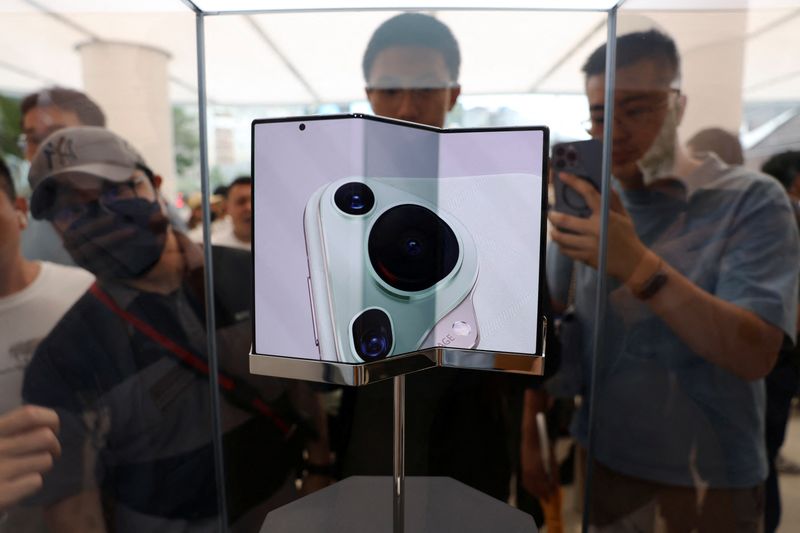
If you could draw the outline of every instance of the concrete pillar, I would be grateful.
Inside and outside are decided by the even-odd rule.
[[[719,127],[734,133],[738,133],[742,119],[742,93],[747,15],[744,11],[728,13],[703,13],[695,14],[695,24],[699,21],[700,27],[713,28],[725,28],[719,31],[719,39],[709,44],[681,47],[683,79],[682,88],[688,99],[688,106],[680,131],[681,137],[684,141],[702,129],[710,127]]]
[[[98,103],[106,114],[108,128],[123,137],[139,150],[151,168],[163,177],[162,193],[169,199],[174,199],[176,190],[172,114],[169,98],[169,79],[167,67],[170,56],[167,52],[150,46],[131,43],[107,41],[92,41],[78,46],[83,68],[83,85],[87,94]]]
[[[748,12],[744,11],[664,11],[656,12],[622,9],[619,19],[619,34],[655,28],[668,33],[676,41],[682,62],[682,75],[681,90],[688,100],[688,106],[679,130],[680,140],[685,141],[700,130],[710,127],[719,127],[735,133],[739,131],[742,118],[742,92]]]

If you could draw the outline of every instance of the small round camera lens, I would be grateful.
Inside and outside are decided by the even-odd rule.
[[[334,202],[338,209],[348,214],[355,215],[363,215],[369,212],[373,208],[375,201],[374,193],[366,184],[358,182],[349,182],[339,187],[334,194]]]
[[[554,166],[559,169],[562,169],[566,167],[566,162],[564,159],[560,158],[555,160]]]
[[[305,124],[301,123],[299,126],[299,130],[302,131],[304,131],[306,128]]]
[[[352,330],[353,345],[358,356],[363,360],[368,362],[386,358],[392,350],[393,340],[391,324],[389,317],[385,312],[379,309],[368,309],[362,313],[353,321]]]
[[[363,335],[360,341],[360,352],[367,358],[376,358],[386,351],[388,347],[388,339],[379,331],[370,331]]]

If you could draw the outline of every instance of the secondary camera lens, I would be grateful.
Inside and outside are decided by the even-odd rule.
[[[393,341],[390,319],[385,312],[379,309],[370,309],[365,311],[354,320],[352,328],[353,344],[359,357],[367,362],[383,359],[391,352]]]
[[[364,334],[360,340],[360,351],[366,356],[370,358],[378,357],[388,349],[388,339],[379,331],[371,331]]]
[[[368,239],[368,252],[370,261],[378,276],[390,286],[403,291],[418,292],[431,287],[444,278],[455,268],[459,255],[459,245],[455,234],[448,224],[432,211],[422,206],[411,204],[404,204],[392,208],[381,214],[373,226]]]
[[[350,182],[339,187],[334,194],[334,202],[339,209],[347,214],[356,215],[362,215],[368,213],[374,205],[375,201],[374,193],[366,184],[358,182]]]

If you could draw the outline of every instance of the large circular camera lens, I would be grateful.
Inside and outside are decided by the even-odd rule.
[[[334,202],[339,209],[347,214],[356,215],[363,215],[369,212],[374,205],[375,201],[374,193],[366,184],[358,182],[349,182],[339,187],[334,194]]]
[[[380,215],[373,226],[368,239],[368,252],[370,261],[378,276],[390,286],[403,291],[416,292],[428,289],[447,276],[456,266],[459,256],[459,245],[455,234],[448,224],[432,211],[422,206],[411,204],[404,204],[392,208]]]
[[[353,344],[359,357],[368,362],[385,358],[391,352],[393,341],[391,323],[387,314],[379,309],[370,309],[365,311],[354,320],[352,330]]]

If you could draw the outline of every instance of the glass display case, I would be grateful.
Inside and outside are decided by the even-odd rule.
[[[9,0],[0,5],[0,148],[9,176],[0,168],[3,241],[0,262],[0,405],[0,531],[242,531],[279,530],[324,508],[323,497],[359,498],[391,524],[394,392],[389,381],[351,388],[251,373],[252,121],[291,116],[371,113],[449,128],[547,126],[553,149],[546,275],[551,329],[544,377],[436,367],[406,376],[404,471],[417,491],[408,505],[435,508],[454,496],[472,503],[477,529],[486,515],[545,530],[750,531],[793,531],[799,523],[800,426],[794,401],[800,380],[797,330],[800,197],[800,65],[792,52],[799,45],[800,2],[788,0],[584,0],[420,1]],[[434,51],[429,70],[447,79],[415,78],[415,70],[375,76],[374,34],[386,21],[409,11],[440,23],[456,42],[456,61],[415,34],[385,46],[408,51],[415,69]],[[436,120],[413,105],[444,96]],[[583,207],[574,212],[557,208],[563,193]],[[383,106],[386,96],[403,98],[404,111]],[[407,530],[423,514],[406,508]]]

